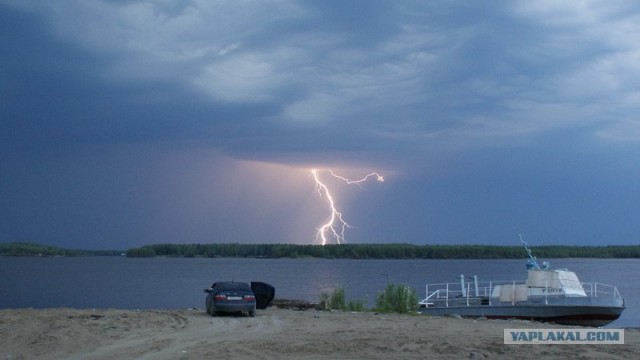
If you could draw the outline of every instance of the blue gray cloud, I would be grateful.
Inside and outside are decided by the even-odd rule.
[[[580,2],[350,1],[53,1],[0,0],[0,66],[3,173],[13,174],[1,181],[16,203],[29,202],[18,194],[31,191],[47,178],[28,164],[47,164],[60,184],[30,206],[46,203],[70,190],[73,181],[62,175],[71,172],[88,176],[121,167],[126,175],[116,190],[104,183],[99,192],[108,212],[128,206],[143,219],[128,222],[115,236],[153,241],[136,229],[137,223],[153,229],[160,220],[143,217],[144,209],[121,199],[122,189],[137,188],[159,204],[166,196],[139,186],[149,168],[184,167],[185,178],[176,177],[175,183],[206,174],[202,153],[225,164],[255,160],[275,166],[317,166],[368,169],[378,166],[396,176],[395,192],[387,189],[379,212],[368,210],[369,219],[399,217],[382,228],[361,226],[355,241],[466,242],[495,242],[527,229],[545,241],[562,242],[577,225],[587,226],[596,217],[600,228],[609,230],[605,216],[613,212],[624,214],[613,239],[603,241],[632,242],[638,229],[629,217],[638,207],[623,200],[640,195],[635,179],[640,131],[640,93],[635,79],[640,76],[640,6],[632,1],[607,2],[585,1]],[[44,225],[37,231],[4,225],[0,240],[14,240],[19,237],[72,242],[90,236],[86,220],[76,235],[49,236]],[[184,203],[184,211],[202,217],[193,233],[186,239],[205,242],[212,229],[225,228],[225,219],[202,225],[213,204],[196,208]],[[27,217],[33,209],[25,204],[18,214],[5,204],[3,211],[18,220]],[[81,214],[88,206],[97,215],[101,210],[86,203],[69,201],[68,206]],[[264,241],[298,241],[285,233]],[[97,178],[77,186],[90,194]],[[106,155],[110,154],[105,167],[91,165]],[[62,228],[61,224],[79,217],[72,215],[48,228]],[[592,244],[605,234],[604,230],[587,238]],[[179,152],[180,162],[162,160]],[[361,202],[383,200],[376,195]],[[252,235],[244,234],[237,241],[247,241]],[[594,210],[603,203],[608,212]],[[282,221],[274,217],[263,224]],[[216,201],[235,201],[221,196]],[[395,188],[391,180],[384,187]]]

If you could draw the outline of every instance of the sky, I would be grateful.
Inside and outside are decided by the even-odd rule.
[[[169,0],[147,1],[101,0],[0,0],[0,242],[24,241],[82,249],[123,249],[157,243],[319,243],[315,233],[331,217],[329,197],[317,189],[311,170],[316,169],[348,226],[344,243],[476,244],[519,245],[519,233],[532,245],[638,245],[640,224],[640,4],[635,1],[408,1]],[[371,178],[360,184],[347,184],[330,173],[357,180],[374,171],[384,176],[384,183]]]

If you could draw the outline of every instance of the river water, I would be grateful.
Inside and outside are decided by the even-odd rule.
[[[152,309],[203,308],[205,296],[203,290],[215,281],[262,281],[272,284],[276,289],[276,298],[316,301],[322,292],[329,292],[339,287],[344,288],[347,299],[363,301],[370,307],[374,304],[376,296],[389,282],[408,285],[415,289],[419,299],[425,298],[425,283],[457,282],[461,273],[470,279],[474,275],[479,276],[479,281],[522,280],[526,278],[525,260],[360,260],[338,259],[255,259],[233,258],[137,258],[115,257],[0,257],[0,309],[31,307],[36,308],[59,307],[93,308]],[[640,259],[550,259],[552,268],[566,268],[576,272],[582,282],[599,282],[617,286],[627,306],[620,319],[606,327],[640,327],[640,294],[637,276],[640,272]]]

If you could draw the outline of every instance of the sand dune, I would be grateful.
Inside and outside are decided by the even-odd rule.
[[[503,328],[567,328],[562,326],[519,321],[477,320],[389,314],[332,312],[313,310],[302,311],[272,308],[258,312],[256,317],[210,317],[201,310],[151,310],[137,311],[110,309],[28,309],[0,310],[0,358],[9,359],[193,359],[215,358],[258,359],[449,359],[473,358],[510,359],[516,358],[533,359],[545,358],[618,359],[640,358],[640,331],[625,329],[625,345],[503,345]]]

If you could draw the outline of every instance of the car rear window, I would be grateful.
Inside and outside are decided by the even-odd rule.
[[[225,282],[223,283],[216,283],[215,288],[217,290],[226,290],[224,291],[232,290],[236,290],[251,291],[251,289],[249,285],[245,283],[239,282]]]

